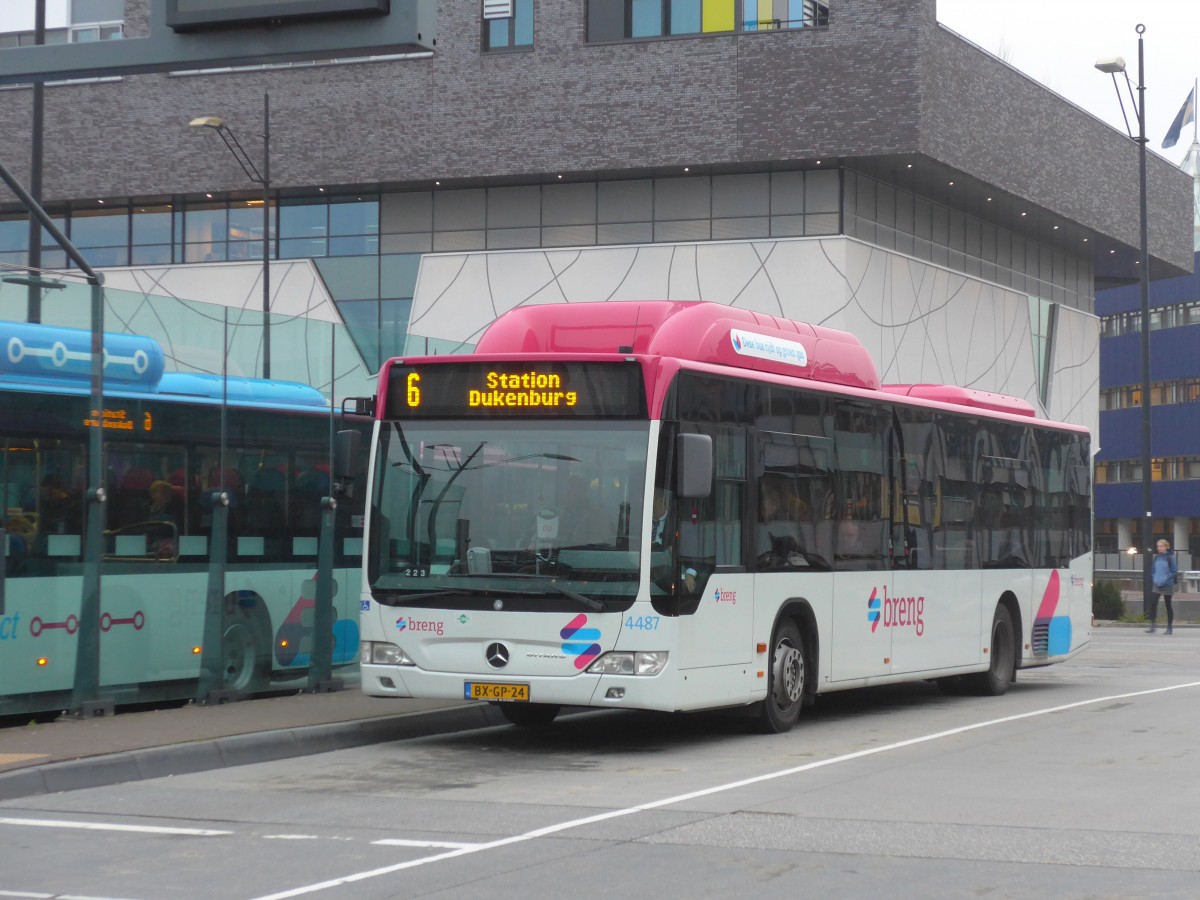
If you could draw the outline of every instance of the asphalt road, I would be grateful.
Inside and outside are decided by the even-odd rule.
[[[945,697],[927,683],[828,696],[788,736],[753,735],[735,718],[602,712],[566,717],[544,732],[494,727],[235,768],[0,803],[0,897],[179,898],[355,897],[520,898],[586,895],[677,897],[1089,898],[1197,897],[1200,883],[1200,629],[1182,629],[1170,637],[1108,627],[1096,630],[1092,648],[1068,664],[1025,673],[1003,698]]]

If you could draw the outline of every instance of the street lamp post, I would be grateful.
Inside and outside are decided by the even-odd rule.
[[[1152,451],[1150,350],[1149,268],[1147,210],[1147,140],[1145,130],[1144,24],[1137,24],[1136,29],[1138,36],[1138,98],[1134,100],[1124,61],[1121,57],[1097,61],[1096,69],[1111,74],[1124,115],[1124,105],[1116,78],[1117,73],[1124,74],[1138,123],[1138,134],[1135,139],[1131,132],[1129,136],[1139,144],[1140,247],[1141,359],[1141,432],[1143,513],[1141,531],[1143,563],[1143,608],[1148,610],[1153,587],[1152,580],[1152,563],[1154,552],[1154,542],[1152,528]],[[1125,124],[1128,132],[1128,116]]]
[[[271,254],[270,231],[270,127],[269,94],[264,92],[263,105],[263,147],[261,172],[243,148],[236,136],[219,116],[203,116],[191,120],[189,126],[213,129],[218,133],[249,179],[262,186],[263,225],[262,252],[263,367],[263,378],[271,378],[270,313],[270,262]]]

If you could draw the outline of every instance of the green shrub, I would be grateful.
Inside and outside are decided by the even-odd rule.
[[[1124,614],[1125,610],[1120,590],[1113,581],[1095,581],[1093,587],[1093,614],[1097,619],[1112,620],[1119,620]]]

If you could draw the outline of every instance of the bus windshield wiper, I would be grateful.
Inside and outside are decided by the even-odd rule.
[[[404,593],[396,589],[378,589],[374,591],[376,601],[384,605],[400,605],[410,602],[415,602],[452,596],[476,596],[480,594],[499,594],[507,596],[521,595],[527,592],[521,590],[463,586],[465,587],[444,588],[412,593]]]
[[[462,589],[442,589],[413,593],[405,593],[397,589],[373,589],[372,593],[375,600],[382,605],[395,606],[411,601],[417,601],[431,599],[453,595],[460,595],[466,592]]]
[[[445,588],[413,593],[404,593],[395,589],[378,589],[374,591],[376,601],[382,605],[394,606],[451,596],[471,596],[486,595],[521,596],[555,593],[576,601],[598,612],[606,608],[602,602],[585,596],[556,585],[546,584],[533,589],[526,589],[466,586],[454,588]],[[476,577],[498,577],[494,575]]]
[[[595,611],[603,611],[607,608],[603,601],[589,597],[548,581],[538,581],[535,590],[543,594],[556,594],[567,598]],[[536,578],[536,576],[524,575],[517,573],[505,577],[522,578]]]

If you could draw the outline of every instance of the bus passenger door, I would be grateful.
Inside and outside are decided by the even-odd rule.
[[[740,510],[741,485],[719,484],[713,498],[699,501],[683,497],[678,537],[681,566],[695,570],[695,614],[683,617],[682,633],[688,636],[687,666],[704,667],[749,663],[752,658],[753,600],[750,581],[743,573]]]
[[[683,584],[688,570],[695,570],[694,588],[681,595],[681,609],[694,608],[693,614],[681,616],[680,629],[685,651],[680,667],[687,670],[681,697],[685,709],[695,697],[708,704],[733,703],[748,701],[751,688],[749,681],[730,672],[731,665],[746,673],[754,655],[752,636],[754,606],[750,579],[744,573],[742,526],[745,500],[745,433],[739,429],[717,426],[710,431],[713,454],[712,491],[707,497],[683,496],[679,497],[677,550]]]

